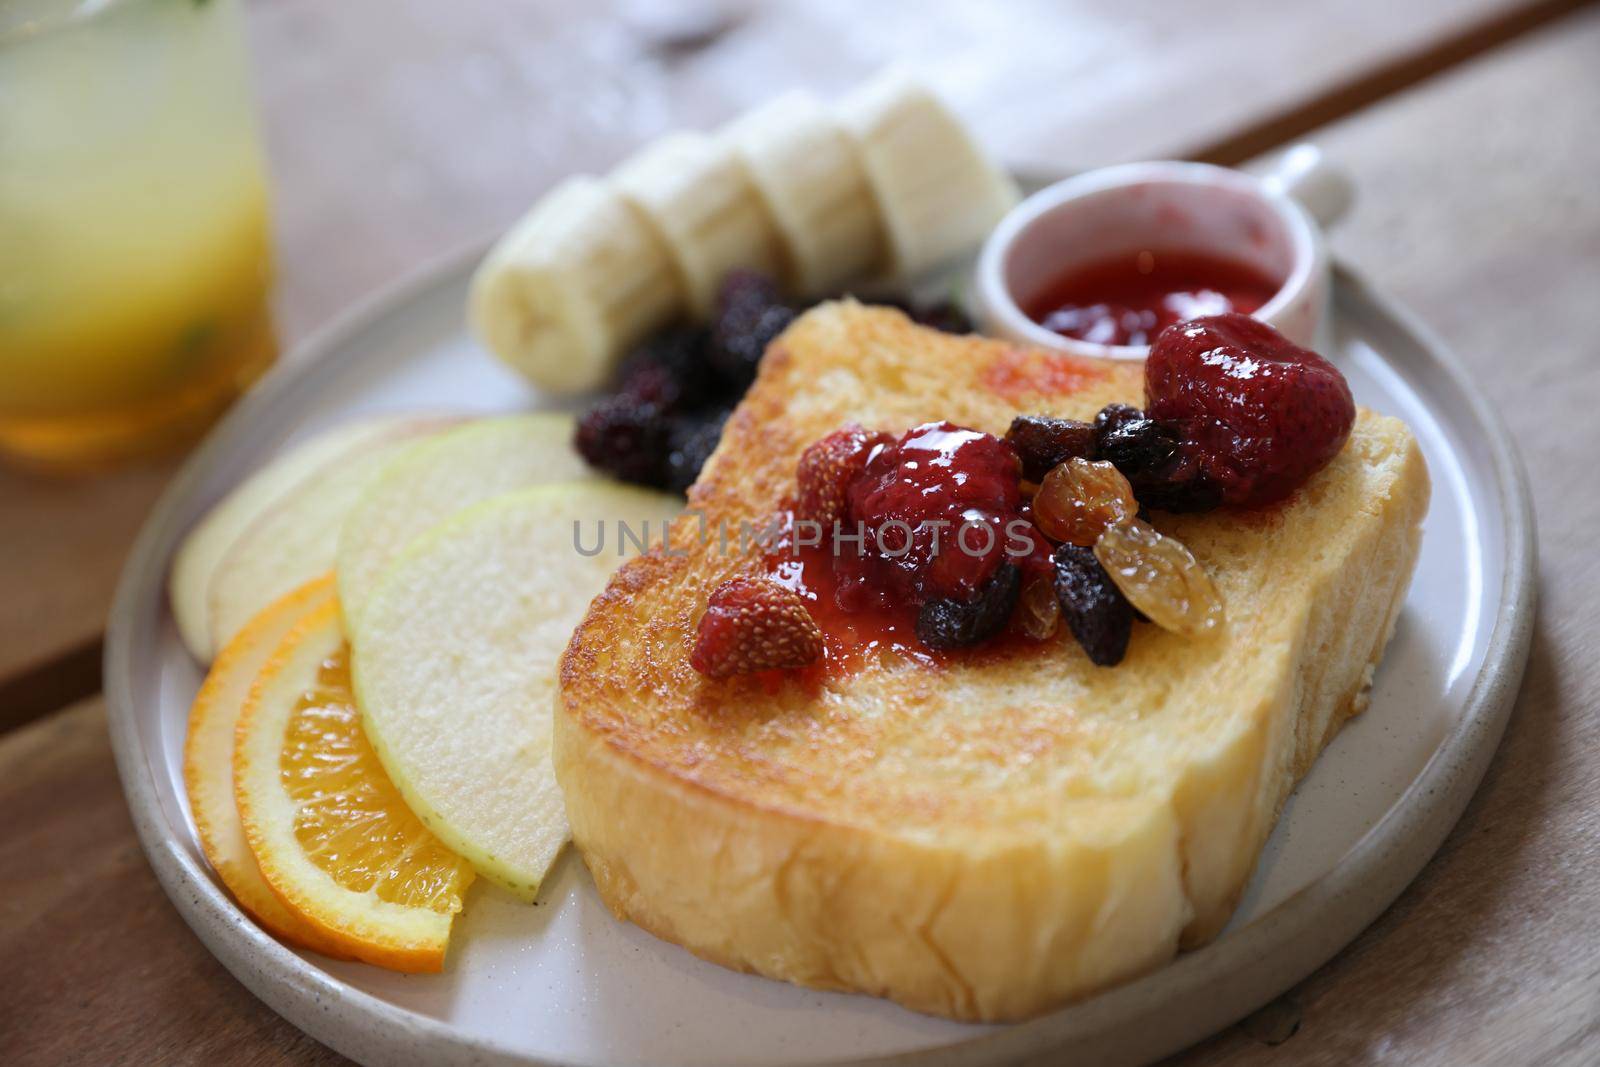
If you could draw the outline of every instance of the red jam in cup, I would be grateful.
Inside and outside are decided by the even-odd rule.
[[[1148,345],[1167,326],[1186,320],[1233,311],[1250,314],[1272,299],[1280,283],[1251,265],[1198,252],[1145,250],[1072,267],[1049,285],[1024,309],[1035,322],[1065,337],[1106,345]]]

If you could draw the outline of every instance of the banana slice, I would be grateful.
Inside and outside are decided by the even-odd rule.
[[[892,70],[859,87],[837,104],[837,115],[856,140],[888,234],[893,273],[903,276],[916,275],[945,262],[978,243],[1019,198],[1016,186],[983,152],[963,125],[929,89],[901,71]]]
[[[793,282],[799,295],[816,296],[831,292],[884,266],[888,251],[876,201],[854,141],[830,112],[810,92],[794,91],[775,98],[731,123],[721,132],[743,161],[783,239],[794,270]]]
[[[468,313],[474,331],[484,345],[537,386],[558,393],[580,392],[602,386],[625,350],[682,311],[682,294],[676,269],[651,225],[609,185],[590,176],[573,177],[549,192],[492,250],[473,277]]]
[[[692,312],[703,318],[711,314],[717,289],[728,270],[747,267],[788,280],[791,274],[777,229],[743,162],[727,142],[694,132],[680,132],[664,136],[623,163],[612,175],[613,187],[647,216],[661,234],[682,276]]]

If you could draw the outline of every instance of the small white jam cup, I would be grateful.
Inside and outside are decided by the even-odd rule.
[[[1144,359],[1149,346],[1107,345],[1065,337],[1036,323],[1025,311],[1068,271],[1121,255],[1178,250],[1239,262],[1279,281],[1277,293],[1253,315],[1269,323],[1297,344],[1317,348],[1330,294],[1330,262],[1320,227],[1336,221],[1350,205],[1354,190],[1347,176],[1312,145],[1302,144],[1287,152],[1273,173],[1260,178],[1227,168],[1188,162],[1143,162],[1099,169],[1053,184],[1027,198],[1007,215],[989,237],[978,259],[974,288],[980,326],[993,336],[1092,358]]]

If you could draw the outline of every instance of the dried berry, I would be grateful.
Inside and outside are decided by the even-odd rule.
[[[667,368],[659,364],[642,362],[625,373],[620,382],[614,396],[636,406],[651,405],[666,414],[679,409],[684,397],[681,381]]]
[[[1075,638],[1093,663],[1099,666],[1114,666],[1124,658],[1131,634],[1134,617],[1133,609],[1096,559],[1092,549],[1065,543],[1055,551],[1055,590],[1062,614]]]
[[[798,517],[821,523],[824,529],[831,529],[835,521],[844,522],[849,515],[847,492],[853,479],[863,471],[874,449],[892,443],[894,438],[885,433],[866,430],[852,423],[809,446],[802,455],[797,466],[798,491],[796,513]]]
[[[1129,477],[1146,474],[1165,466],[1177,457],[1179,441],[1176,431],[1157,423],[1140,410],[1126,405],[1110,405],[1095,418],[1096,448],[1100,458],[1114,463]]]
[[[1021,581],[1019,568],[1009,563],[1001,563],[973,598],[963,600],[938,596],[925,602],[919,612],[915,629],[920,640],[930,649],[947,650],[971,646],[992,637],[1004,628],[1018,599]]]
[[[1150,508],[1176,513],[1197,513],[1213,510],[1223,503],[1222,493],[1195,463],[1187,462],[1173,466],[1162,474],[1143,477],[1135,483],[1135,493],[1142,503]]]
[[[1093,545],[1106,527],[1131,520],[1138,512],[1138,505],[1128,481],[1112,463],[1073,458],[1059,465],[1046,475],[1033,500],[1033,523],[1051,540],[1089,547]]]
[[[1354,401],[1342,373],[1322,357],[1287,340],[1271,326],[1244,314],[1231,313],[1188,320],[1165,329],[1156,339],[1146,363],[1147,410],[1152,417],[1173,426],[1192,449],[1204,477],[1216,486],[1226,503],[1255,506],[1284,498],[1330,461],[1344,447],[1355,418]]]
[[[1094,426],[1076,420],[1040,415],[1025,415],[1014,418],[1005,438],[1017,453],[1022,463],[1023,477],[1033,482],[1040,482],[1050,470],[1071,458],[1095,459],[1096,433]]]
[[[706,611],[699,623],[690,666],[714,680],[766,670],[802,668],[816,662],[823,653],[823,637],[801,596],[771,579],[746,577],[727,580],[711,593]]]
[[[1141,520],[1108,528],[1094,546],[1093,554],[1128,601],[1159,627],[1192,636],[1217,628],[1223,621],[1224,611],[1220,595],[1203,567],[1179,540],[1164,535]]]
[[[772,279],[753,271],[735,269],[725,277],[719,290],[711,326],[711,341],[708,352],[709,362],[727,386],[742,393],[754,379],[761,359],[769,343],[785,330],[795,317],[795,311],[783,302],[781,290]]]
[[[1138,500],[1146,506],[1174,512],[1196,512],[1213,509],[1221,503],[1221,494],[1204,473],[1194,449],[1171,427],[1147,417],[1136,409],[1126,408],[1117,418],[1107,421],[1097,438],[1097,452],[1100,458],[1115,465],[1129,481]]]
[[[1034,575],[1024,580],[1014,617],[1018,630],[1031,639],[1041,641],[1046,640],[1053,636],[1059,626],[1061,610],[1052,576]]]
[[[1145,413],[1140,409],[1131,405],[1119,403],[1115,403],[1104,406],[1096,416],[1093,424],[1098,438],[1117,429],[1131,421],[1146,418]]]
[[[602,400],[577,423],[573,446],[589,465],[627,482],[657,488],[666,486],[666,466],[671,422],[656,405],[649,403],[639,403],[628,397],[619,396]]]
[[[618,378],[618,393],[657,403],[664,410],[701,407],[727,402],[726,391],[708,361],[709,333],[704,329],[686,326],[672,326],[654,334],[631,352],[623,362]]]
[[[696,480],[706,461],[719,443],[722,430],[730,413],[724,410],[679,418],[673,425],[669,439],[669,450],[666,460],[666,484],[669,489],[683,494]]]

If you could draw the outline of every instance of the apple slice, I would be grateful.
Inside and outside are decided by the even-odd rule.
[[[218,565],[241,534],[293,492],[295,487],[342,457],[375,441],[401,433],[403,428],[424,418],[413,414],[375,416],[335,426],[286,450],[253,473],[213,506],[186,536],[176,552],[168,581],[169,600],[183,643],[200,663],[208,663],[216,653],[209,626],[207,590]]]
[[[679,498],[601,481],[539,486],[498,497],[462,511],[411,543],[385,572],[351,629],[353,685],[367,735],[408,805],[446,845],[468,860],[481,876],[530,901],[568,836],[562,796],[555,782],[550,756],[556,666],[574,628],[621,558],[620,523],[658,545],[667,521],[684,506]]]
[[[410,420],[345,451],[295,485],[235,538],[215,567],[206,590],[206,617],[211,648],[222,648],[259,611],[284,594],[333,569],[340,529],[355,502],[399,452],[419,437],[458,425],[459,419],[438,417]]]
[[[340,603],[346,619],[356,618],[389,563],[415,538],[462,509],[507,492],[544,483],[581,480],[590,473],[571,447],[574,419],[566,414],[540,413],[486,419],[412,444],[397,455],[365,492],[345,520],[339,538],[336,565]]]

